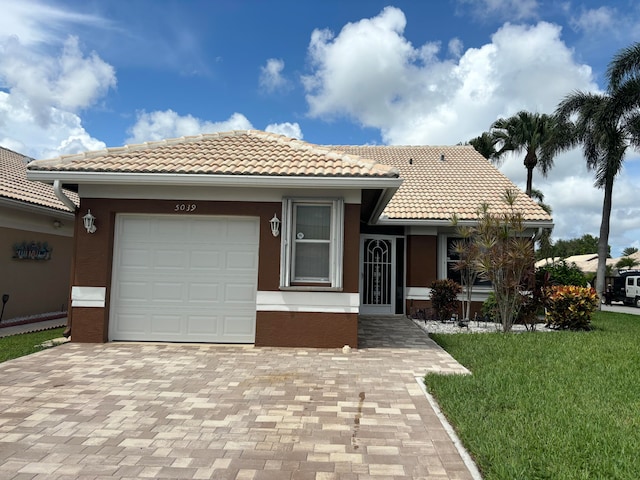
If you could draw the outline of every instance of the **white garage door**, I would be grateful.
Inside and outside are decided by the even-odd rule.
[[[255,343],[255,331],[259,230],[259,219],[242,217],[176,216],[160,215],[123,215],[116,218],[109,335],[110,340],[240,343]]]

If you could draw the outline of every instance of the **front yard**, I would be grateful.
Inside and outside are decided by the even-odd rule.
[[[433,335],[434,339],[472,372],[473,376],[453,376],[427,375],[426,384],[476,462],[486,480],[541,479],[640,479],[640,369],[640,316],[597,311],[594,317],[592,332],[564,332],[512,334],[477,334]]]
[[[43,349],[42,344],[52,339],[61,337],[65,328],[54,329],[32,333],[21,334],[0,338],[0,363],[15,358],[34,353]]]

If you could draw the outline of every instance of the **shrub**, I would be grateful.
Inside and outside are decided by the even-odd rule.
[[[557,262],[539,267],[536,271],[536,275],[538,283],[547,283],[551,285],[570,285],[581,286],[583,287],[587,285],[587,278],[579,267],[577,267],[575,263],[567,263],[564,259]]]
[[[558,329],[583,330],[590,330],[591,315],[598,307],[599,303],[599,299],[595,289],[591,288],[575,286],[552,286],[546,289],[546,323],[548,327]]]
[[[462,288],[460,284],[450,279],[434,281],[431,285],[431,290],[430,299],[437,319],[444,321],[450,319],[454,313],[456,313],[458,309],[458,302],[457,295],[462,292]]]
[[[493,323],[496,320],[497,314],[497,308],[495,296],[494,292],[490,292],[487,298],[483,303],[481,309],[482,316]]]

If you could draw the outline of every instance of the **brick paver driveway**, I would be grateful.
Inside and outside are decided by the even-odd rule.
[[[361,321],[361,348],[345,355],[341,350],[260,348],[237,346],[114,343],[106,344],[67,344],[0,365],[0,479],[35,479],[99,478],[342,479],[388,478],[468,479],[472,477],[414,378],[428,371],[465,372],[461,367],[408,320],[395,317],[384,322],[366,317]]]

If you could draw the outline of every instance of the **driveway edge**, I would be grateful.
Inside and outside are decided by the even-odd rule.
[[[435,399],[427,390],[424,381],[424,377],[416,376],[415,379],[439,420],[455,447],[469,471],[474,480],[483,480],[481,475],[475,463],[457,435],[455,431],[444,415]]]

